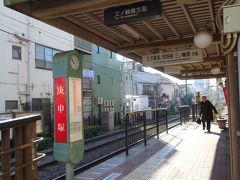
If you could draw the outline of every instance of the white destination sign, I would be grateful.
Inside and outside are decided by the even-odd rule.
[[[143,56],[143,65],[147,67],[155,67],[173,65],[179,65],[189,63],[197,62],[201,62],[203,61],[203,57],[202,50],[200,49],[193,49],[191,50],[177,51],[164,53],[154,54]]]
[[[164,68],[164,73],[172,75],[170,74],[180,74],[181,72],[181,66],[167,66],[165,67]]]

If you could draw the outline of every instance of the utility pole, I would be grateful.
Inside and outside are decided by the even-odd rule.
[[[187,96],[187,92],[188,94],[187,89],[187,78],[185,81],[186,94],[186,100],[185,98],[186,105],[188,103]]]

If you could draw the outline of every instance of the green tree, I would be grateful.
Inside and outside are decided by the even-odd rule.
[[[194,97],[194,94],[192,93],[190,93],[181,97],[181,101],[182,105],[187,105],[191,106],[193,103],[193,101],[192,101]]]

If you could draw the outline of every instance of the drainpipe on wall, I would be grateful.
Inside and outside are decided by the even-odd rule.
[[[240,81],[240,38],[238,38],[237,48],[238,58],[238,77],[239,83]],[[239,88],[238,87],[239,91],[239,103],[240,101],[240,83],[239,84],[238,82]],[[240,110],[239,111],[240,113]]]
[[[28,29],[28,54],[27,59],[28,57],[28,85],[27,89],[28,93],[28,98],[30,109],[31,112],[32,110],[32,88],[31,90],[32,86],[32,73],[31,69],[32,71],[31,65],[32,67],[31,58],[31,41],[30,43],[31,35],[31,30],[30,28],[31,24],[30,17],[27,17]]]

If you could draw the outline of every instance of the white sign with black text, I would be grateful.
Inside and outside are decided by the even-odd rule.
[[[198,62],[202,62],[203,60],[203,54],[201,49],[192,49],[190,50],[178,51],[170,52],[155,54],[147,55],[143,56],[143,66],[150,67],[168,66],[171,65],[179,65],[189,63]]]
[[[165,67],[164,68],[164,73],[171,75],[177,74],[181,74],[181,66],[167,66]]]

